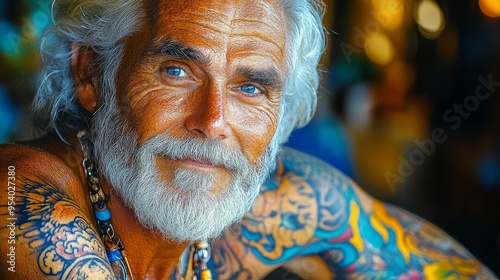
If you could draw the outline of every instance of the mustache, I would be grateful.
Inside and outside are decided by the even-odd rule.
[[[250,165],[248,158],[243,153],[241,149],[228,147],[219,140],[215,140],[194,138],[175,138],[165,134],[160,134],[149,139],[141,146],[140,151],[141,152],[160,155],[175,160],[189,159],[201,162],[210,162],[211,164],[221,166],[231,171],[241,171]]]

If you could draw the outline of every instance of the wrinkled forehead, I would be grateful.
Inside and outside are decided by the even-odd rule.
[[[285,23],[282,8],[275,0],[211,0],[199,1],[172,0],[160,2],[158,14],[155,41],[163,41],[167,39],[173,39],[177,41],[188,41],[192,44],[197,44],[202,48],[209,48],[215,52],[228,52],[233,50],[238,51],[238,47],[249,50],[269,52],[278,60],[282,58],[286,40],[285,31]]]
[[[162,42],[173,41],[208,54],[212,59],[225,61],[235,57],[240,58],[247,56],[264,57],[272,62],[276,68],[286,72],[285,52],[286,48],[286,21],[283,9],[278,0],[146,0],[143,4],[145,15],[141,25],[144,27],[126,40],[125,57],[121,65],[122,71],[138,61],[156,46],[161,46]]]
[[[159,1],[158,18],[158,29],[159,33],[165,32],[167,35],[169,30],[181,30],[191,33],[191,29],[192,25],[199,25],[202,27],[200,31],[205,31],[209,33],[215,32],[228,35],[236,35],[245,31],[261,32],[263,36],[269,36],[276,40],[285,40],[284,15],[281,5],[275,0],[203,0],[195,1],[175,0]]]

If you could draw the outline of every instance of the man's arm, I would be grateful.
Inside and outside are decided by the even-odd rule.
[[[286,148],[276,174],[264,186],[262,193],[241,222],[234,230],[234,235],[244,247],[225,246],[222,250],[233,262],[233,275],[251,275],[253,280],[258,275],[257,271],[270,270],[282,265],[306,279],[448,279],[497,279],[494,275],[453,239],[431,224],[399,208],[374,200],[343,174],[323,162],[312,157]],[[230,258],[230,253],[237,257]],[[246,265],[248,259],[251,265]]]
[[[295,151],[288,150],[284,158],[284,165],[289,167],[289,173],[297,173],[313,190],[317,200],[318,210],[317,226],[313,235],[298,255],[319,254],[337,277],[351,279],[372,278],[389,279],[459,279],[463,277],[479,279],[496,279],[496,277],[455,240],[430,223],[397,207],[375,200],[362,191],[352,180],[321,161]]]
[[[1,190],[4,194],[0,203],[0,234],[3,240],[0,244],[0,260],[3,264],[0,273],[0,279],[114,279],[110,265],[107,259],[104,247],[86,212],[64,190],[73,188],[72,184],[80,184],[72,170],[61,161],[39,150],[18,146],[3,146],[1,149],[2,161],[0,173]]]

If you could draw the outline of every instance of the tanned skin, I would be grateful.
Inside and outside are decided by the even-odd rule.
[[[215,0],[191,1],[171,0],[158,2],[150,18],[145,18],[141,29],[126,39],[123,59],[116,78],[118,107],[143,143],[154,136],[167,131],[174,137],[190,136],[223,141],[227,146],[241,149],[250,162],[254,162],[269,144],[276,129],[282,90],[286,74],[286,20],[279,4],[274,1],[229,1]],[[284,149],[277,160],[277,168],[262,186],[260,195],[242,221],[229,227],[212,246],[211,266],[216,279],[261,279],[278,267],[283,266],[306,279],[497,279],[486,268],[454,240],[432,225],[402,210],[373,199],[362,191],[355,183],[332,167],[312,157],[290,149]],[[12,189],[14,196],[2,196],[0,235],[8,237],[14,232],[14,244],[9,244],[7,239],[0,243],[1,279],[114,279],[92,214],[82,163],[83,158],[76,140],[76,130],[65,135],[70,144],[62,142],[55,133],[23,144],[3,145],[0,150],[0,191],[5,194]],[[105,179],[101,177],[103,188],[110,196],[109,207],[115,229],[124,242],[135,279],[168,279],[172,274],[179,256],[188,247],[187,243],[178,244],[144,228]],[[91,116],[100,105],[99,86],[92,70],[93,52],[88,47],[72,44],[74,55],[71,63],[78,100]],[[199,164],[165,158],[157,158],[158,173],[166,180],[171,177],[171,166],[200,169]],[[215,174],[217,183],[210,191],[223,193],[230,174],[222,168],[204,168]],[[15,251],[15,272],[8,270],[11,248]],[[188,50],[189,55],[179,55],[179,49]],[[15,227],[9,227],[9,218],[15,219]]]
[[[262,193],[241,222],[231,226],[214,244],[211,264],[218,279],[260,279],[281,265],[306,279],[497,279],[484,266],[454,240],[432,225],[402,210],[370,198],[354,183],[338,171],[317,159],[290,149],[284,149],[276,171],[262,187]],[[91,279],[114,279],[90,211],[91,207],[82,172],[77,173],[69,166],[79,164],[77,150],[55,155],[39,148],[20,145],[2,145],[2,170],[15,165],[15,207],[16,239],[15,243],[16,263],[15,272],[8,271],[4,265],[0,273],[1,279],[72,279],[78,276],[87,276]],[[142,228],[132,216],[132,210],[120,205],[121,199],[112,192],[110,207],[116,229],[126,246],[135,276],[141,279],[164,279],[171,274],[181,253],[188,244],[170,243]],[[10,245],[2,241],[0,259],[5,265]],[[5,203],[0,209],[3,223],[11,216]],[[7,191],[7,172],[3,172],[1,178],[3,192]],[[4,223],[0,231],[3,236],[9,236],[9,230]]]

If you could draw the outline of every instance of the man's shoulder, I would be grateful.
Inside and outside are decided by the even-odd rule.
[[[0,234],[7,237],[7,241],[0,244],[0,261],[8,265],[0,271],[0,278],[17,279],[72,279],[87,275],[95,275],[101,279],[111,279],[109,263],[106,258],[104,246],[101,242],[91,221],[88,209],[83,198],[82,184],[73,170],[65,161],[50,153],[38,148],[16,144],[0,145],[0,156],[2,160],[0,164],[0,190],[6,194],[0,204],[0,214],[7,222],[7,227],[0,227]]]
[[[355,182],[348,176],[329,164],[311,155],[290,148],[284,147],[277,161],[277,166],[275,171],[262,186],[259,198],[255,201],[253,209],[257,207],[267,207],[272,208],[288,206],[284,208],[298,210],[303,209],[309,209],[313,218],[321,219],[325,218],[322,214],[329,213],[333,211],[338,215],[346,215],[346,201],[353,197],[357,197],[364,202],[370,202],[372,198],[365,194]]]
[[[85,187],[74,170],[66,161],[51,153],[41,148],[15,143],[17,144],[0,144],[0,151],[0,191],[7,192],[14,190],[16,199],[25,198],[29,200],[39,198],[46,195],[46,198],[63,197],[74,205],[83,208],[85,213],[89,213],[85,206],[86,200],[86,196]],[[40,201],[44,203],[51,200]]]
[[[325,188],[344,188],[349,185],[351,186],[356,184],[346,175],[333,166],[313,156],[288,147],[284,147],[277,162],[277,169],[273,176],[271,176],[271,182],[273,179],[281,182],[280,186],[287,186],[282,184],[283,180],[294,178],[296,182],[303,181],[312,187],[317,190]]]
[[[24,167],[35,167],[39,166],[43,163],[46,162],[55,164],[66,165],[66,168],[70,168],[64,162],[53,154],[41,148],[34,146],[25,144],[15,143],[7,143],[5,144],[0,144],[0,155],[2,159],[1,165],[6,165],[14,163],[18,164]]]
[[[360,204],[363,209],[369,211],[373,202],[373,197],[366,193],[362,189],[355,181],[333,166],[315,157],[290,148],[284,148],[282,154],[281,159],[278,163],[278,169],[273,179],[269,180],[266,186],[272,186],[274,181],[278,187],[279,191],[289,196],[294,194],[294,199],[302,199],[309,196],[310,203],[314,203],[315,211],[317,211],[318,226],[317,231],[326,236],[334,229],[325,225],[332,223],[333,216],[341,219],[334,221],[343,224],[347,221],[352,202],[355,201]]]
[[[67,191],[74,185],[82,185],[77,175],[70,165],[55,155],[49,152],[37,147],[20,144],[0,144],[0,159],[1,157],[0,168],[5,172],[0,172],[0,180],[3,181],[10,177],[7,171],[11,171],[10,174],[15,174],[16,179],[27,178],[44,181]]]
[[[223,267],[232,254],[237,259],[245,259],[245,264],[241,264],[242,268],[235,269],[244,270],[253,275],[258,275],[260,271],[271,270],[292,260],[315,254],[319,251],[320,243],[329,232],[332,226],[338,227],[340,222],[347,222],[347,213],[345,209],[345,196],[342,189],[350,187],[351,183],[350,179],[332,166],[310,155],[288,148],[283,148],[277,161],[276,170],[263,185],[260,194],[242,220],[231,227],[231,231],[226,231],[224,238],[216,244],[217,257]],[[251,252],[251,254],[238,255],[242,252]]]

